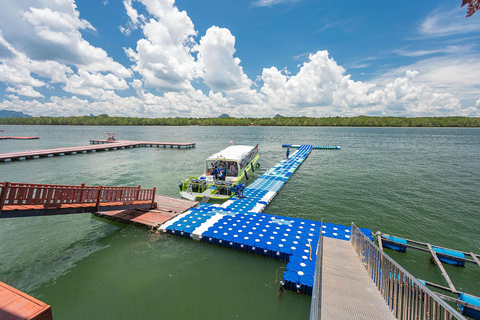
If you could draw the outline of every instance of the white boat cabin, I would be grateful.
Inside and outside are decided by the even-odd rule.
[[[208,180],[213,180],[213,176],[215,168],[222,169],[226,169],[226,181],[234,181],[241,175],[248,164],[254,159],[258,152],[258,146],[248,146],[238,145],[236,146],[231,146],[213,155],[206,159],[206,168],[205,173],[201,176]]]

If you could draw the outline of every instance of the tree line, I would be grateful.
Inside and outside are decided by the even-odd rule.
[[[480,117],[377,117],[369,116],[347,117],[325,117],[321,118],[303,117],[256,118],[147,118],[125,117],[110,117],[106,115],[98,116],[52,117],[12,118],[0,118],[0,125],[91,125],[114,126],[341,126],[364,127],[480,127]]]

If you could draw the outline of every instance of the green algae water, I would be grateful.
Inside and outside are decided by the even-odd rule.
[[[285,157],[281,144],[341,145],[342,150],[314,150],[267,208],[266,213],[317,220],[346,225],[355,222],[356,226],[465,251],[480,252],[480,178],[480,129],[420,128],[200,127],[106,127],[4,126],[7,135],[39,136],[40,140],[22,141],[10,140],[0,141],[0,153],[6,152],[86,145],[89,139],[103,139],[106,132],[117,132],[117,139],[176,142],[197,142],[195,149],[145,148],[101,152],[5,163],[0,163],[0,181],[64,184],[111,185],[156,187],[159,194],[178,196],[178,180],[201,173],[207,156],[228,146],[230,139],[236,144],[259,145],[261,167],[260,174]],[[104,220],[88,214],[62,216],[0,219],[0,280],[51,305],[56,319],[308,319],[311,298],[288,292],[278,296],[277,292],[285,267],[283,262],[164,234],[150,234],[147,229]],[[403,254],[387,250],[386,252],[414,275],[422,279],[445,285],[440,269],[432,265],[427,254],[410,250]],[[444,266],[458,290],[480,295],[480,269],[468,262],[466,268]]]

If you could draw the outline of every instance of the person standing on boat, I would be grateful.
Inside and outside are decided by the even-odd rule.
[[[289,152],[289,147],[287,147],[286,156],[287,161],[289,159],[289,155],[290,151]]]
[[[222,168],[220,172],[220,180],[221,180],[225,181],[226,179],[226,168],[222,167]]]
[[[216,180],[217,180],[219,173],[218,165],[217,167],[216,164],[212,174],[215,181]]]

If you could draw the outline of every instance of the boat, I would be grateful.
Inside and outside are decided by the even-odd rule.
[[[179,183],[181,197],[191,200],[195,200],[206,197],[213,199],[227,200],[235,194],[235,188],[242,184],[245,185],[248,181],[253,179],[253,175],[255,171],[259,166],[258,145],[254,146],[238,145],[231,146],[212,155],[206,159],[205,170],[201,176],[197,177],[190,177],[185,179]],[[222,177],[221,170],[224,170]]]

